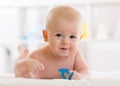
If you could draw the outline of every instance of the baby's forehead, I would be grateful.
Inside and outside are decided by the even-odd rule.
[[[70,27],[55,27],[54,29],[54,27],[49,30],[49,31],[54,33],[58,33],[69,34],[77,34],[81,32],[82,31],[78,28]]]

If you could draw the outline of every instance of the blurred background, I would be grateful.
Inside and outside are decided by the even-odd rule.
[[[0,0],[0,72],[7,73],[11,73],[13,72],[14,62],[16,58],[17,58],[19,54],[17,48],[20,43],[31,50],[33,50],[42,45],[43,43],[42,35],[41,30],[45,28],[45,19],[48,12],[50,8],[54,6],[61,5],[69,5],[73,7],[78,10],[81,14],[84,20],[85,26],[83,29],[85,32],[86,36],[81,42],[80,47],[83,51],[86,60],[91,70],[106,71],[113,71],[120,70],[120,18],[120,0]]]

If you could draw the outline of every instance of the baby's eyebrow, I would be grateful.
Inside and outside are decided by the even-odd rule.
[[[76,36],[78,34],[74,33],[71,33],[70,36]]]
[[[57,32],[54,34],[63,34],[61,32]]]

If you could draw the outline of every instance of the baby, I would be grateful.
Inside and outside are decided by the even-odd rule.
[[[89,70],[87,65],[86,64],[82,54],[80,50],[79,49],[79,42],[82,36],[81,33],[82,33],[81,29],[82,23],[82,19],[80,13],[73,8],[68,6],[60,6],[53,8],[49,13],[46,20],[46,29],[43,30],[43,33],[44,41],[49,43],[47,45],[33,52],[29,55],[28,54],[29,51],[25,48],[21,46],[18,48],[20,52],[20,55],[16,62],[14,70],[16,78],[17,77],[31,78],[48,79],[55,79],[62,78],[61,73],[57,70],[60,68],[67,68],[71,71],[69,72],[74,72],[72,79],[76,79],[76,80],[84,78],[87,78],[89,75]],[[70,76],[66,74],[65,76],[67,77]]]

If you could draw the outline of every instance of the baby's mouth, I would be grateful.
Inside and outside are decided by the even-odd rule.
[[[61,50],[68,50],[68,48],[61,48]]]

